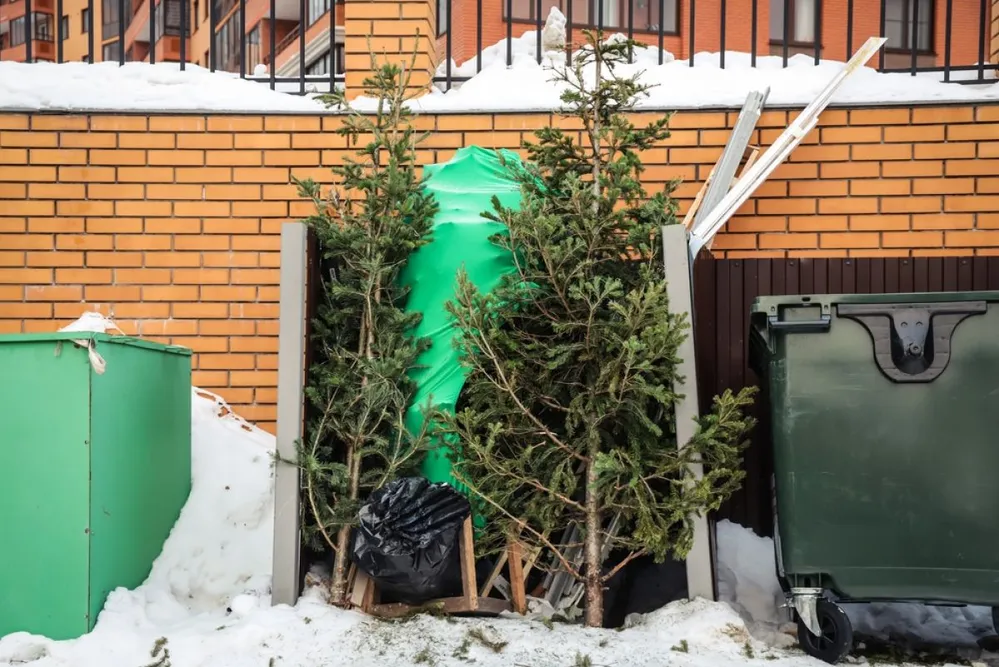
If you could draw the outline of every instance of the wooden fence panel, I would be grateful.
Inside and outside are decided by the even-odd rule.
[[[702,410],[710,407],[712,398],[727,389],[737,390],[760,382],[748,365],[749,310],[755,297],[771,295],[900,293],[999,290],[999,257],[862,258],[840,259],[717,259],[702,254],[694,264],[694,334],[696,338],[698,385]],[[769,441],[770,423],[766,396],[760,393],[754,410],[758,422],[744,460],[746,478],[743,487],[719,513],[719,518],[727,518],[751,528],[761,535],[772,536],[771,481],[773,462]]]

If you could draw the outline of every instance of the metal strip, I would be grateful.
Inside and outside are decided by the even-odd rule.
[[[693,323],[693,309],[691,267],[687,252],[686,229],[681,225],[669,225],[662,228],[663,255],[668,297],[672,311],[680,315],[686,313],[689,322]],[[677,447],[682,450],[695,434],[695,420],[699,415],[698,387],[695,360],[695,339],[692,328],[677,349],[679,363],[676,370],[676,377],[684,379],[675,383],[674,392],[679,398],[675,402],[674,407]],[[692,547],[686,559],[688,598],[699,597],[714,601],[715,595],[710,532],[710,526],[706,516],[699,514],[692,518],[694,534]],[[689,470],[696,480],[703,477],[703,465],[694,462]]]
[[[748,146],[770,91],[769,87],[762,91],[753,91],[748,95],[732,132],[715,168],[715,172],[694,219],[693,229],[698,230],[698,223],[705,219],[724,197],[730,188],[741,160]]]
[[[845,67],[836,74],[816,97],[794,120],[760,158],[739,180],[712,211],[692,233],[689,244],[691,257],[696,257],[698,253],[754,191],[787,157],[814,127],[820,114],[829,104],[834,93],[847,78],[865,64],[885,43],[885,38],[870,38],[850,60]]]
[[[285,222],[281,230],[280,267],[279,354],[277,404],[277,461],[275,465],[275,497],[272,576],[272,604],[296,604],[299,594],[300,544],[299,508],[300,472],[295,462],[298,456],[296,443],[303,437],[306,313],[307,228],[301,222]]]

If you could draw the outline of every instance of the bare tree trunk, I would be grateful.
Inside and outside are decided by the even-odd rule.
[[[586,469],[585,523],[586,531],[584,548],[586,605],[585,622],[588,627],[601,627],[603,623],[603,593],[601,571],[602,562],[601,517],[599,495],[596,487],[597,483],[596,460],[599,450],[599,442],[592,442],[589,447]],[[600,99],[597,95],[593,107],[593,119],[591,141],[593,151],[592,184],[594,198],[593,207],[594,216],[599,212],[601,164],[600,157]],[[599,89],[601,81],[602,55],[596,42],[595,47],[595,91]]]
[[[334,567],[332,579],[331,604],[338,606],[345,606],[347,602],[347,577],[348,543],[350,530],[350,526],[345,526],[340,529],[337,538],[337,548],[335,554]]]
[[[599,496],[596,486],[597,478],[594,460],[596,456],[591,456],[591,460],[587,463],[586,470],[585,522],[586,530],[584,547],[585,563],[585,573],[584,577],[586,596],[585,624],[590,627],[601,627],[603,623],[603,590],[601,572],[602,560],[601,527],[601,515],[599,503]]]

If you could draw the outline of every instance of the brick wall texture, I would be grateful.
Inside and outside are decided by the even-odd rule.
[[[291,175],[332,182],[328,168],[346,155],[334,116],[85,116],[0,114],[0,333],[51,331],[93,308],[115,316],[125,332],[193,347],[195,384],[222,394],[247,418],[273,429],[276,397],[280,225],[311,213],[310,204],[297,199]],[[806,140],[742,208],[713,246],[717,253],[735,257],[999,255],[999,105],[829,110]],[[738,112],[679,112],[672,120],[673,138],[645,155],[648,189],[679,177],[681,210],[686,210],[723,148]],[[424,115],[417,123],[434,132],[420,150],[423,163],[447,160],[462,145],[515,148],[537,128],[554,122],[572,129],[570,122],[552,115]],[[766,111],[754,141],[767,147],[797,112]]]

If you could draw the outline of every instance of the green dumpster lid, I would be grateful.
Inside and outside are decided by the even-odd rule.
[[[9,344],[39,342],[53,342],[87,340],[92,340],[99,344],[114,344],[125,345],[167,353],[189,356],[193,353],[191,349],[176,345],[168,345],[134,337],[86,331],[58,331],[54,332],[0,335],[0,345]]]
[[[966,291],[962,292],[937,292],[886,294],[820,294],[771,296],[759,297],[754,300],[751,309],[751,313],[770,312],[784,306],[798,306],[810,304],[821,305],[854,304],[899,304],[979,301],[999,302],[999,291]]]

